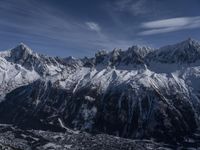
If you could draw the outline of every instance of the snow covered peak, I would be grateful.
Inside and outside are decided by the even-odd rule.
[[[68,66],[74,67],[75,68],[83,66],[83,63],[80,59],[72,57],[73,56],[68,56],[70,57],[67,57],[63,59],[62,59],[64,64]]]
[[[199,42],[193,39],[189,38],[188,39],[179,43],[172,45],[165,46],[160,48],[159,50],[162,51],[168,50],[169,52],[169,50],[172,51],[177,51],[181,52],[190,51],[190,49],[192,53],[192,50],[196,50],[196,51],[198,50],[199,51],[200,46]]]
[[[147,54],[155,50],[149,47],[143,46],[142,47],[137,45],[135,45],[133,46],[129,48],[128,47],[127,54],[130,55],[131,53],[135,53],[134,54],[144,58]]]
[[[28,46],[22,43],[21,43],[14,48],[8,51],[2,52],[1,57],[5,58],[8,62],[12,62],[13,63],[22,65],[24,67],[29,70],[33,70],[33,65],[31,64],[34,64],[39,58],[38,54],[33,52]]]
[[[197,50],[200,46],[199,42],[194,39],[190,38],[188,38],[188,39],[179,43],[174,45],[174,47],[177,47],[183,50],[184,49],[188,49],[189,50],[191,48],[197,48]]]
[[[163,63],[193,63],[198,60],[200,59],[200,45],[197,41],[190,38],[186,40],[176,44],[172,45],[164,46],[152,53],[151,53],[150,57],[155,61],[159,61]]]
[[[198,41],[194,39],[189,37],[188,39],[180,43],[183,43],[181,44],[192,45],[199,45],[199,42]]]
[[[104,56],[108,54],[108,51],[104,50],[100,50],[96,52],[95,57],[99,57]]]
[[[154,49],[147,47],[141,47],[136,45],[129,48],[127,49],[129,50],[114,49],[113,51],[109,52],[108,52],[104,50],[97,52],[95,56],[95,64],[98,65],[112,66],[119,67],[127,67],[127,66],[131,67],[135,67],[138,65],[144,64],[144,60],[146,55],[153,51],[154,51]]]
[[[62,70],[60,69],[66,66],[63,66],[64,63],[62,59],[55,57],[50,57],[38,54],[34,52],[26,45],[22,43],[19,44],[19,45],[12,49],[7,51],[1,52],[0,53],[0,57],[1,57],[7,61],[7,62],[21,66],[23,68],[24,68],[29,71],[34,71],[38,73],[38,74],[42,76],[46,76],[54,74],[56,74],[60,71]]]
[[[29,47],[22,43],[21,42],[18,46],[12,49],[11,48],[10,55],[10,59],[13,59],[13,61],[20,61],[25,60],[29,57],[31,56],[29,55],[33,55],[33,53],[31,49]]]
[[[30,54],[34,53],[33,52],[28,46],[23,43],[20,43],[15,49],[15,50],[24,51]]]

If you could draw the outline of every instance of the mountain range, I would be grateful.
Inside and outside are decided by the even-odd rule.
[[[33,52],[29,47],[22,43],[12,49],[0,52],[0,124],[10,124],[24,130],[41,130],[55,132],[87,132],[91,134],[106,134],[129,139],[154,139],[155,141],[176,144],[184,141],[199,131],[200,121],[200,42],[190,38],[182,42],[172,45],[165,46],[157,49],[148,47],[144,47],[135,45],[126,50],[116,49],[109,51],[102,50],[97,52],[94,57],[88,58],[79,58],[69,57],[65,58],[55,57],[50,57]]]

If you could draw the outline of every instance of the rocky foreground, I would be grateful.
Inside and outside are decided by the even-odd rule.
[[[200,149],[200,134],[196,134],[186,139],[184,143],[179,144],[175,146],[173,145],[155,142],[152,140],[133,140],[121,138],[114,136],[103,134],[92,135],[85,132],[69,131],[64,132],[66,133],[55,132],[36,130],[23,130],[13,126],[9,125],[0,125],[0,149],[3,150],[160,150],[183,149]]]

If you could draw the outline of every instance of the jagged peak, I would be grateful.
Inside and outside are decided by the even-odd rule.
[[[159,49],[159,50],[172,49],[177,48],[175,49],[181,50],[187,48],[189,48],[191,46],[196,47],[200,47],[200,45],[198,41],[189,37],[189,38],[183,41],[178,43],[165,46],[164,46],[160,48]]]
[[[158,49],[153,54],[154,60],[158,60],[162,62],[169,63],[192,63],[199,59],[200,53],[200,46],[199,42],[191,38],[189,38],[181,42],[174,44],[165,46]]]
[[[21,42],[21,43],[16,46],[16,47],[11,50],[12,51],[16,51],[30,54],[33,54],[33,51],[25,44]]]
[[[114,53],[122,51],[120,48],[114,48],[112,51],[112,53]]]
[[[125,51],[128,55],[132,55],[132,53],[135,53],[133,54],[141,57],[144,57],[149,53],[155,50],[156,49],[150,48],[152,47],[144,46],[134,45],[131,47],[129,47],[127,51]]]
[[[178,44],[189,45],[192,46],[190,45],[195,46],[200,46],[199,42],[196,40],[189,37],[187,40],[183,41],[180,43]]]
[[[135,44],[137,45],[132,45],[132,46],[128,48],[130,49],[145,49],[151,50],[155,49],[151,47],[146,45],[139,45]]]
[[[74,56],[70,56],[62,59],[63,60],[66,62],[77,62],[81,60],[78,58],[72,57]]]
[[[21,42],[17,45],[23,47],[28,47],[25,43]]]
[[[123,51],[120,49],[119,49],[116,48],[112,50],[110,54],[112,55],[110,56],[116,56],[121,55],[119,54]]]
[[[104,49],[103,50],[99,50],[95,53],[95,57],[104,56],[108,54],[109,52]]]
[[[38,56],[38,54],[33,52],[28,46],[23,43],[19,43],[18,45],[13,48],[10,49],[5,51],[1,51],[0,54],[1,57],[8,58],[8,59],[12,57],[13,58],[21,59],[19,58],[23,56],[33,55]]]
[[[197,42],[197,40],[190,37],[185,41],[192,42]]]
[[[192,38],[190,37],[185,41],[190,41],[188,42],[192,41],[196,41]]]

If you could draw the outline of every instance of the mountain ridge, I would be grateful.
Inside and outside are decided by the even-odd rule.
[[[87,58],[89,57],[81,58],[75,58],[71,56],[67,57],[63,57],[63,58],[55,56],[56,57],[49,57],[46,55],[39,54],[35,52],[34,52],[25,44],[21,42],[21,43],[14,48],[11,49],[6,51],[1,51],[0,54],[1,57],[6,57],[6,55],[11,55],[13,54],[13,57],[19,55],[19,53],[21,53],[25,55],[33,55],[36,57],[56,58],[62,60],[68,59],[75,60],[84,60],[85,58],[90,59],[94,59],[100,57],[107,56],[112,58],[109,59],[113,59],[112,62],[115,59],[117,59],[118,55],[122,55],[126,55],[130,57],[139,57],[143,58],[146,57],[150,57],[147,55],[153,53],[157,52],[159,53],[161,52],[166,50],[164,49],[172,49],[173,52],[173,47],[180,49],[184,49],[179,47],[180,46],[182,46],[188,48],[189,46],[193,46],[194,47],[199,51],[200,51],[199,49],[200,45],[198,41],[194,39],[190,38],[189,38],[184,41],[180,42],[176,44],[172,44],[158,48],[157,49],[146,46],[141,46],[135,45],[131,47],[130,46],[127,50],[117,49],[112,50],[114,51],[109,51],[103,50],[96,52],[95,56],[93,57]],[[18,56],[21,58],[23,58],[23,56]],[[97,64],[99,63],[97,62],[96,62]],[[10,54],[9,53],[10,50]],[[120,56],[122,57],[124,56]],[[108,56],[109,55],[111,56]]]
[[[199,123],[200,119],[200,95],[199,90],[200,84],[200,65],[198,56],[200,47],[197,41],[189,39],[184,42],[158,49],[153,49],[146,47],[133,46],[126,51],[116,49],[111,52],[100,51],[94,56],[96,57],[76,59],[72,57],[65,58],[51,57],[45,56],[35,53],[29,48],[23,44],[7,52],[0,52],[0,80],[1,84],[0,89],[0,95],[1,99],[0,108],[0,123],[7,123],[30,129],[56,130],[61,131],[65,130],[63,126],[69,127],[75,130],[80,130],[87,131],[91,133],[105,133],[117,136],[129,138],[154,138],[161,141],[170,142],[180,142],[187,136],[193,133],[200,127]]]

